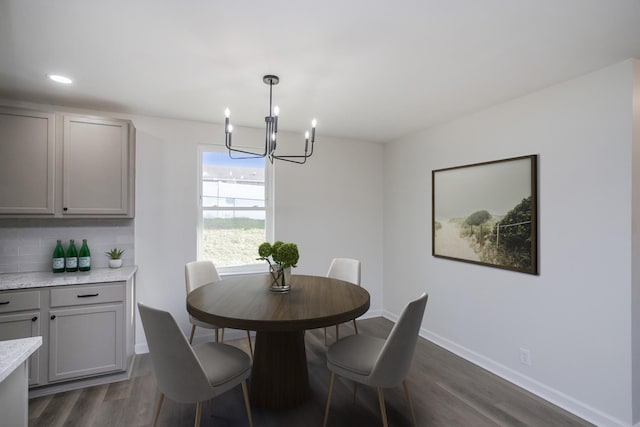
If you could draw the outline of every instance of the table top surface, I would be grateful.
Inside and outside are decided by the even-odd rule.
[[[291,275],[291,291],[284,293],[269,291],[272,280],[270,274],[257,274],[231,277],[198,288],[187,295],[187,311],[199,320],[222,327],[261,331],[292,331],[324,327],[348,321],[362,315],[368,310],[370,303],[369,293],[362,287],[343,281],[320,276]]]

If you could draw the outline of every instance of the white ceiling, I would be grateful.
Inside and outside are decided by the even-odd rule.
[[[268,87],[261,81],[264,74],[278,74],[282,81],[274,89],[274,102],[280,106],[280,129],[303,132],[313,116],[318,119],[318,140],[324,135],[385,142],[464,114],[558,83],[632,57],[640,58],[640,0],[269,0],[153,0],[0,0],[0,97],[69,106],[220,123],[226,106],[230,107],[235,125],[262,127],[268,108]],[[47,73],[62,73],[75,79],[72,86],[59,86],[45,79]]]

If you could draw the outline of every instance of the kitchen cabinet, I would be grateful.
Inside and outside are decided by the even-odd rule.
[[[129,207],[133,208],[129,195],[133,192],[132,181],[133,172],[129,159],[134,155],[130,150],[130,123],[126,121],[72,116],[65,116],[63,136],[63,193],[62,197],[63,215],[106,215],[125,216],[129,215]]]
[[[133,307],[134,295],[133,275],[136,268],[127,267],[114,271],[110,269],[97,269],[86,274],[21,273],[0,275],[11,278],[13,274],[18,280],[25,281],[32,274],[39,283],[52,276],[52,284],[26,289],[10,289],[0,290],[0,340],[21,338],[42,335],[44,344],[29,360],[30,376],[29,385],[35,396],[45,394],[47,389],[55,387],[60,391],[79,383],[92,385],[126,378],[134,356],[134,343]],[[95,281],[105,278],[104,282]]]
[[[2,108],[0,114],[0,215],[15,217],[38,217],[46,215],[58,218],[68,217],[85,218],[134,218],[135,158],[135,128],[130,121],[117,119],[56,113],[44,113]]]
[[[46,113],[21,110],[13,110],[0,107],[0,214],[19,214],[54,215],[55,151],[55,115],[51,113]]]
[[[49,316],[49,382],[57,381],[110,372],[124,369],[123,339],[124,335],[124,308],[125,290],[124,283],[92,286],[77,286],[52,289]]]
[[[37,291],[29,291],[27,292],[8,292],[0,293],[0,340],[8,340],[22,338],[35,337],[41,335],[40,328],[41,321],[40,317],[40,293]],[[31,386],[40,384],[40,349],[33,353],[29,359],[28,383]]]

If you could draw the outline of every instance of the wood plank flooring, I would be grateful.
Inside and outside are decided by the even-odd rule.
[[[587,422],[529,393],[425,340],[420,338],[416,350],[414,361],[408,380],[419,426],[591,426]],[[156,384],[149,355],[139,355],[136,359],[131,380],[30,399],[29,404],[29,426],[150,426],[157,397]],[[306,342],[310,384],[312,397],[303,405],[292,410],[280,411],[252,408],[255,427],[322,426],[330,373],[326,367],[326,351],[322,329],[307,331]],[[377,395],[374,389],[359,385],[355,405],[353,401],[353,384],[338,377],[335,383],[328,425],[336,427],[381,425]],[[204,405],[202,425],[224,427],[248,425],[240,386]],[[384,390],[389,426],[411,426],[411,418],[402,387]],[[158,425],[163,426],[192,426],[195,419],[195,405],[177,404],[165,398]],[[382,317],[357,321],[360,333],[383,337],[387,336],[393,324]],[[341,337],[353,333],[353,324],[343,324],[340,328]],[[248,351],[247,339],[241,339],[229,343]],[[334,328],[328,328],[330,345],[333,341]]]

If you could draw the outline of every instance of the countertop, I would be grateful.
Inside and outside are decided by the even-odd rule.
[[[37,336],[35,337],[23,338],[19,339],[0,341],[0,382],[4,381],[10,374],[34,352],[42,345],[42,336]]]
[[[56,286],[73,285],[108,282],[125,281],[133,277],[137,270],[137,266],[125,266],[116,269],[106,268],[99,268],[93,269],[87,272],[67,272],[63,273],[41,272],[7,273],[0,274],[0,290],[35,288]]]

